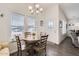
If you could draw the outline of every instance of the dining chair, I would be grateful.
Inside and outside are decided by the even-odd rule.
[[[17,50],[18,48],[17,56],[22,56],[22,54],[21,43],[19,36],[15,36],[17,44]]]
[[[36,50],[36,55],[38,55],[38,56],[42,54],[43,53],[46,57],[46,51],[47,41],[48,35],[45,35],[41,36],[40,40],[37,41],[34,47],[35,52]]]
[[[31,32],[25,32],[24,35],[25,33],[25,38],[29,36],[27,35],[31,35]]]

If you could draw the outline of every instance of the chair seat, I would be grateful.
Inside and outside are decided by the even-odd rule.
[[[45,47],[34,47],[34,50],[39,51],[41,51],[45,49]]]

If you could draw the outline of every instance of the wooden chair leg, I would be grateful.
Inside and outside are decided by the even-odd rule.
[[[45,50],[45,57],[47,55],[46,48]]]
[[[22,51],[18,51],[17,54],[17,56],[22,56]]]
[[[46,56],[47,56],[46,52],[45,55]]]

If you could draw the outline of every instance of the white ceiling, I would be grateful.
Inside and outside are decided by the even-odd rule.
[[[69,20],[74,19],[72,20],[76,19],[79,20],[79,3],[63,3],[65,4],[60,4],[60,6],[63,10],[68,19],[71,19]]]
[[[60,7],[63,9],[64,12],[68,19],[79,19],[79,3],[60,3]],[[27,11],[29,5],[32,5],[33,7],[34,3],[25,3],[25,4],[23,3],[23,4],[17,4],[17,3],[16,4],[0,4],[0,7],[3,7],[4,8],[4,6],[6,6],[7,5],[9,7],[11,6],[13,8],[13,5],[15,7],[15,6],[23,7],[24,6],[26,8]],[[37,3],[40,4],[40,7],[44,8],[44,12],[46,12],[47,10],[50,9],[52,6],[55,6],[55,4],[58,4],[58,3]],[[12,6],[11,5],[12,5]],[[22,6],[21,6],[22,5]],[[19,8],[18,9],[19,9]]]
[[[43,10],[45,11],[53,6],[56,6],[54,5],[58,3],[38,3],[37,4],[41,5],[39,6],[45,9]],[[26,3],[27,9],[28,7],[29,6],[34,6],[36,3]]]
[[[65,14],[69,20],[74,19],[72,20],[77,19],[78,21],[79,17],[79,3],[61,3],[59,4],[60,6],[63,10]],[[56,6],[54,5],[59,3],[37,3],[41,5],[39,6],[44,8],[44,12],[49,9],[53,6]],[[33,7],[34,3],[29,3],[31,4],[27,3],[27,7],[28,5],[32,5]]]

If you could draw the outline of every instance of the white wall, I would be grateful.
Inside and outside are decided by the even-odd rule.
[[[66,18],[64,13],[60,6],[59,7],[59,21],[62,21],[62,28],[59,27],[59,36],[58,34],[59,38],[59,43],[61,43],[64,39],[66,37],[67,31],[66,25],[67,23],[67,18]]]
[[[9,31],[10,27],[9,29],[10,25],[9,20],[10,22],[9,16],[9,12],[6,10],[0,8],[0,13],[3,13],[4,16],[2,17],[0,17],[0,42],[7,41],[8,43],[10,35]]]
[[[66,35],[66,33],[63,34],[62,31],[63,31],[67,28],[66,27],[67,20],[64,14],[59,5],[60,4],[53,4],[52,6],[51,4],[51,8],[50,6],[47,12],[46,10],[46,14],[45,17],[46,17],[44,21],[45,22],[44,31],[46,31],[49,35],[48,41],[52,42],[56,44],[60,44],[64,39]],[[50,19],[53,23],[53,27],[50,31],[47,26],[49,26],[47,24]],[[63,23],[63,28],[61,28],[63,29],[59,28],[59,23],[60,19]]]
[[[47,33],[49,34],[48,41],[52,42],[56,44],[60,43],[58,41],[59,36],[58,38],[58,28],[59,22],[58,24],[59,16],[58,18],[59,15],[58,4],[53,4],[53,6],[52,4],[46,13],[46,15],[45,24],[47,25],[43,27],[45,27]],[[47,26],[49,26],[47,24],[50,19],[53,23],[53,28],[50,30],[46,27]]]

